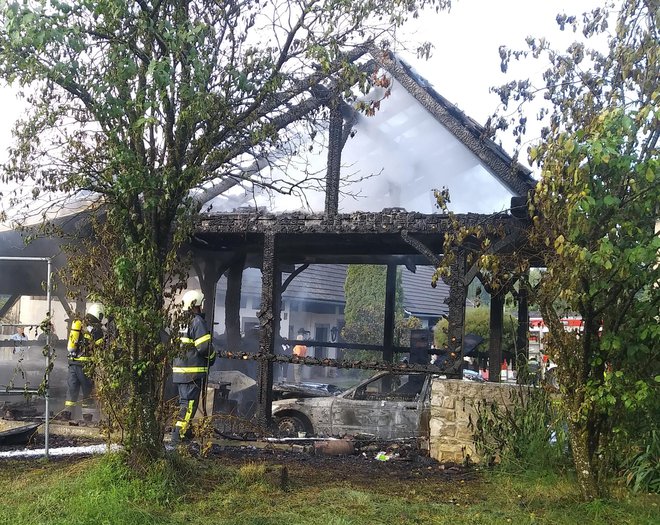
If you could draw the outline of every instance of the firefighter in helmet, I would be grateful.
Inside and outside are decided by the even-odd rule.
[[[99,303],[94,302],[88,304],[84,319],[75,319],[72,324],[67,345],[68,360],[67,393],[64,410],[61,414],[61,418],[66,420],[71,419],[73,407],[78,406],[78,399],[81,389],[82,393],[81,408],[83,420],[92,421],[95,410],[95,404],[92,396],[93,384],[90,370],[93,350],[103,343],[103,331],[101,323],[104,317],[104,307]]]
[[[180,345],[179,353],[173,363],[173,382],[178,386],[179,406],[179,412],[172,434],[172,444],[176,445],[182,437],[186,437],[198,406],[201,392],[206,388],[206,381],[209,369],[215,361],[215,354],[212,344],[212,338],[201,310],[203,305],[204,297],[199,290],[189,290],[183,296],[182,300],[184,313],[187,317],[187,325],[181,331],[178,341]]]

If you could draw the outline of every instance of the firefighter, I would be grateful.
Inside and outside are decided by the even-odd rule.
[[[104,317],[104,307],[99,303],[90,303],[87,307],[85,316],[83,320],[75,319],[72,324],[67,344],[68,360],[67,393],[64,410],[61,415],[62,419],[67,420],[71,419],[73,407],[78,406],[78,396],[82,388],[82,398],[81,405],[83,421],[91,422],[95,411],[95,404],[92,397],[93,383],[91,376],[91,369],[92,353],[94,349],[103,343],[103,331],[101,323]]]
[[[190,425],[198,406],[201,392],[206,388],[206,381],[209,369],[215,361],[215,352],[212,345],[212,338],[201,310],[203,305],[204,297],[199,290],[189,290],[183,296],[182,300],[184,313],[188,316],[187,326],[182,329],[178,340],[180,345],[179,354],[173,361],[173,382],[178,386],[179,406],[179,413],[172,432],[172,444],[177,445],[180,439],[189,436]]]

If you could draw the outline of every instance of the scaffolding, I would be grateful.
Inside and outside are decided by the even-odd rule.
[[[44,427],[44,454],[45,458],[49,458],[49,376],[51,368],[52,356],[52,351],[50,337],[50,330],[46,330],[46,348],[48,349],[45,353],[44,388],[39,390],[17,389],[7,389],[6,392],[12,393],[26,393],[36,395],[43,395],[45,402]],[[0,261],[29,262],[39,262],[46,263],[47,267],[46,269],[47,275],[45,280],[46,284],[47,314],[49,318],[52,313],[52,283],[51,279],[52,269],[52,258],[44,257],[0,256]],[[12,326],[33,326],[31,325],[15,324]],[[12,390],[18,390],[14,392]]]

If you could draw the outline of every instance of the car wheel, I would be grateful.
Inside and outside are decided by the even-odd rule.
[[[298,437],[298,433],[307,431],[306,430],[304,422],[298,417],[291,415],[279,417],[275,419],[278,434],[282,437]]]

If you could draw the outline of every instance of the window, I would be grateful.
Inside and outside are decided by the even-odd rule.
[[[354,399],[365,400],[414,400],[421,392],[425,379],[425,374],[411,374],[403,375],[387,374],[361,387],[355,392]]]

